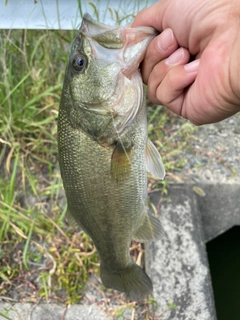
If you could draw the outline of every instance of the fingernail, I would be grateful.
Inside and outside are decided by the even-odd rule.
[[[165,61],[166,64],[170,65],[174,65],[178,63],[182,60],[184,56],[184,52],[183,48],[180,48],[178,49],[168,57]]]
[[[158,47],[161,51],[165,51],[170,47],[173,45],[174,39],[172,30],[169,27],[162,32],[158,38],[158,42],[157,43]]]
[[[184,68],[188,73],[192,73],[197,71],[198,69],[200,60],[198,59],[196,60],[195,60],[185,65],[184,64]]]

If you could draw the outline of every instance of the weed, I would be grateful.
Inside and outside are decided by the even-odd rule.
[[[91,240],[76,229],[66,226],[64,219],[66,208],[63,189],[57,162],[57,145],[56,141],[58,108],[64,71],[67,58],[67,48],[73,37],[73,31],[63,32],[10,30],[1,32],[1,50],[0,55],[1,63],[0,98],[1,102],[0,109],[1,114],[0,125],[0,239],[1,246],[0,257],[2,264],[0,276],[0,295],[9,294],[12,290],[16,290],[19,300],[24,301],[24,294],[18,288],[20,283],[28,283],[26,299],[30,298],[29,292],[36,292],[45,299],[56,299],[59,291],[65,292],[67,303],[73,303],[80,299],[80,292],[83,287],[90,269],[96,269],[92,264],[98,262]]]
[[[0,317],[1,315],[4,319],[11,320],[13,320],[7,316],[7,315],[2,313],[1,311],[0,313]]]

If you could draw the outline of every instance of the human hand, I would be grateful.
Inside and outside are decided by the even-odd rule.
[[[198,125],[220,121],[240,111],[240,83],[239,79],[240,71],[240,2],[236,0],[217,0],[213,1],[205,0],[162,0],[152,6],[138,13],[131,27],[144,26],[153,26],[162,33],[151,41],[141,66],[143,80],[148,86],[148,97],[153,103],[165,105],[171,110]]]

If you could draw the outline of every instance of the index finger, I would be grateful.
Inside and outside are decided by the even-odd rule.
[[[139,12],[138,13],[135,18],[132,24],[132,27],[145,26],[149,26],[153,27],[159,31],[163,31],[162,20],[162,19],[164,15],[165,8],[164,4],[160,4],[160,2],[158,2],[153,5]],[[163,2],[163,0],[160,1]]]

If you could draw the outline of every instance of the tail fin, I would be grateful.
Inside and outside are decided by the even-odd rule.
[[[149,295],[152,294],[153,288],[151,280],[141,267],[134,263],[131,264],[131,265],[124,269],[118,272],[110,273],[101,265],[100,269],[100,273],[102,281],[105,287],[115,289],[122,292],[125,292],[127,300],[134,301],[142,300]]]

